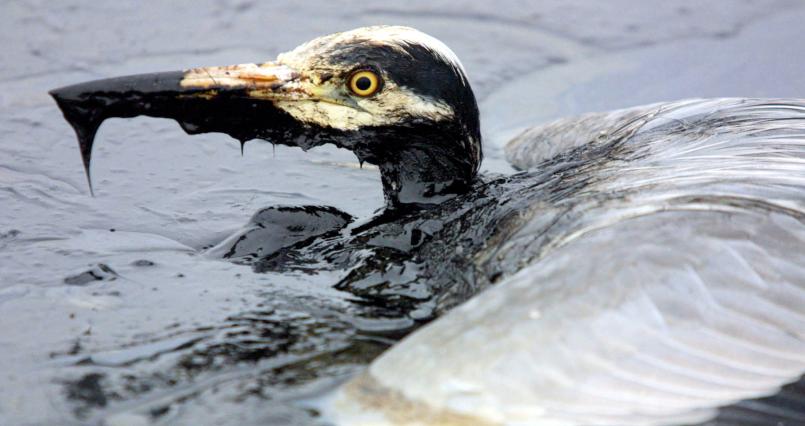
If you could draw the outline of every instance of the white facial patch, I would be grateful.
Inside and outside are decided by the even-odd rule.
[[[355,105],[322,101],[316,102],[276,101],[275,106],[287,112],[297,120],[307,123],[344,130],[356,130],[361,127],[391,125],[397,124],[411,117],[423,118],[435,121],[450,120],[454,118],[454,111],[449,105],[417,94],[407,89],[388,82],[380,92],[374,96],[369,98],[349,97]],[[322,97],[336,99],[348,96],[342,84],[331,88],[329,96],[325,93]]]

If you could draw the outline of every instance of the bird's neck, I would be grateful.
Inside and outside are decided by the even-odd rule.
[[[442,202],[466,191],[470,188],[476,176],[480,157],[474,146],[468,148],[468,144],[460,143],[440,144],[432,140],[422,141],[414,141],[408,140],[403,149],[398,150],[378,164],[380,171],[387,207],[395,209],[416,208],[425,208]]]

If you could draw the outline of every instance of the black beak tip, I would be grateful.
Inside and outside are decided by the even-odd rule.
[[[48,93],[56,102],[60,104],[64,101],[72,100],[76,100],[78,95],[77,90],[75,90],[76,85],[72,85],[70,86],[65,86],[49,90]]]
[[[64,104],[65,98],[63,88],[56,88],[58,89],[53,89],[48,91],[48,93],[53,99],[60,108],[62,108],[63,102]]]

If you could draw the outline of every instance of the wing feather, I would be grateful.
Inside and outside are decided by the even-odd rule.
[[[786,281],[783,275],[765,278],[762,286],[733,279],[734,275],[751,277],[754,269],[741,248],[719,238],[719,226],[730,226],[753,227],[759,232],[748,252],[757,256],[758,246],[766,253],[753,261],[766,262],[773,254],[782,267],[802,261],[799,252],[781,256],[772,249],[776,244],[795,242],[805,249],[805,224],[784,228],[759,216],[708,212],[663,212],[631,219],[585,234],[405,340],[371,365],[370,374],[381,386],[399,389],[406,399],[467,415],[486,413],[482,419],[492,423],[515,424],[653,425],[700,422],[717,415],[717,408],[748,399],[772,395],[805,372],[805,343],[800,326],[804,305],[797,311],[786,310],[772,321],[731,306],[776,306],[784,296],[796,297],[803,289]],[[456,381],[465,389],[456,404]],[[725,267],[733,269],[731,274],[718,274]]]

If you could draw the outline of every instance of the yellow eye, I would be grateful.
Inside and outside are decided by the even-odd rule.
[[[354,73],[349,77],[348,86],[351,92],[358,96],[365,97],[371,96],[379,90],[381,85],[381,78],[375,73],[368,70],[362,70]]]

